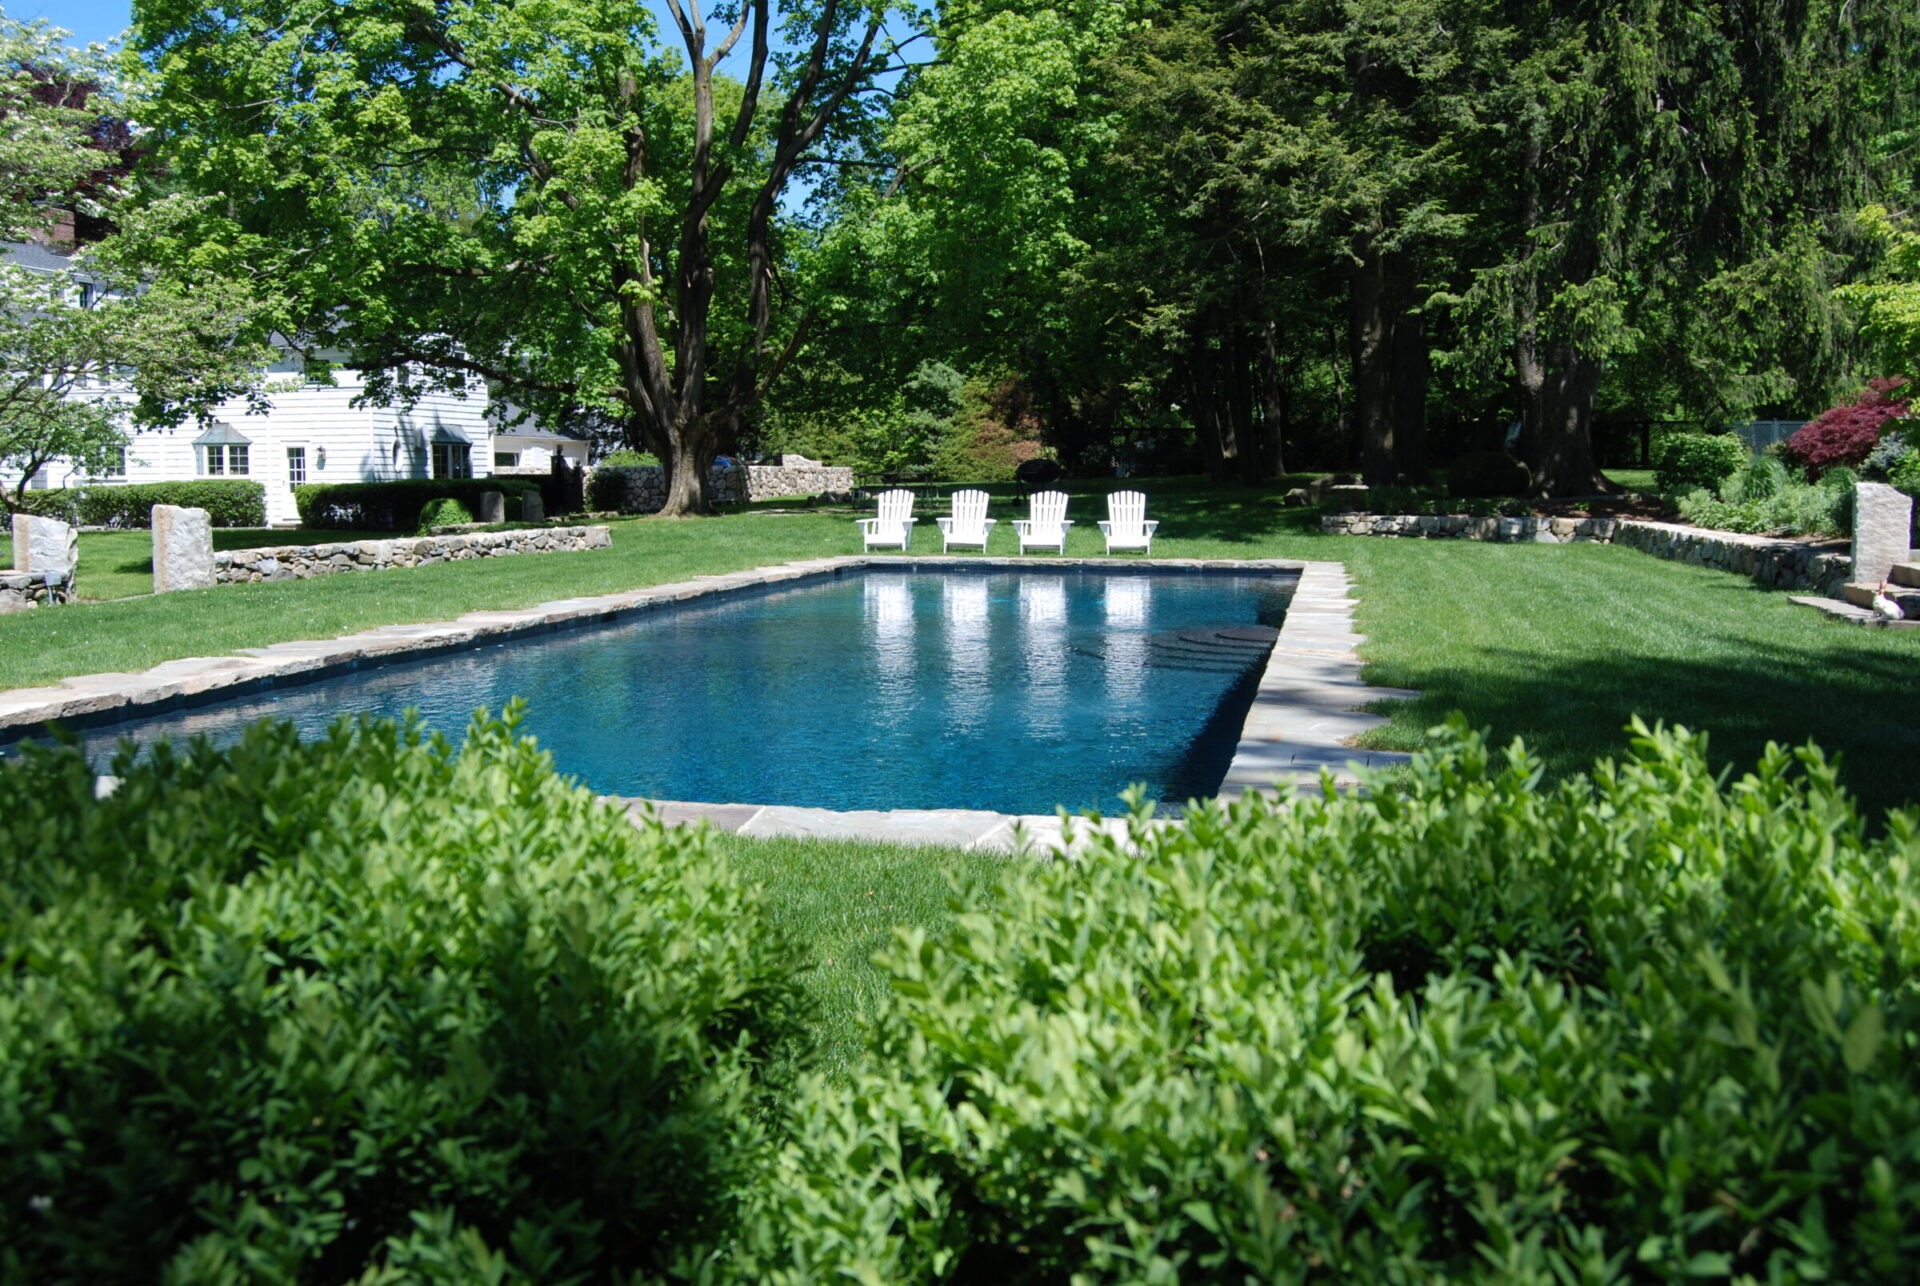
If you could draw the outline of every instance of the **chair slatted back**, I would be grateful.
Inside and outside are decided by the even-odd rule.
[[[1141,532],[1145,524],[1146,498],[1143,493],[1135,491],[1112,492],[1108,498],[1109,520],[1114,534],[1131,536]]]
[[[878,503],[878,517],[883,525],[896,525],[904,523],[911,515],[914,501],[914,493],[905,489],[895,489],[881,493]]]
[[[1057,529],[1064,520],[1069,496],[1062,492],[1048,491],[1033,494],[1030,504],[1030,516],[1033,529],[1037,532]]]
[[[986,517],[989,498],[986,492],[979,490],[964,490],[952,494],[952,525],[957,531],[976,532],[983,526]]]

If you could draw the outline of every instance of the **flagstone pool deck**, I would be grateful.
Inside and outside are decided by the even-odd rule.
[[[1208,569],[1252,573],[1298,573],[1298,581],[1219,794],[1228,798],[1286,783],[1308,790],[1330,774],[1337,789],[1353,787],[1359,770],[1405,762],[1405,753],[1353,749],[1351,739],[1387,721],[1358,707],[1417,694],[1363,683],[1358,648],[1366,640],[1351,625],[1356,604],[1344,565],[1328,561],[914,557],[864,555],[799,561],[607,595],[559,600],[524,609],[475,611],[448,622],[387,626],[330,640],[296,640],[225,656],[172,660],[142,672],[78,676],[47,687],[0,692],[0,734],[54,722],[101,723],[191,701],[197,703],[289,681],[306,681],[389,658],[455,650],[471,644],[610,619],[710,595],[838,574],[870,566],[926,571],[1063,567],[1098,569]],[[792,806],[607,799],[639,820],[654,816],[669,824],[700,824],[749,837],[845,838],[1009,853],[1071,851],[1098,829],[1123,837],[1126,820],[1020,816],[968,810],[839,811]]]

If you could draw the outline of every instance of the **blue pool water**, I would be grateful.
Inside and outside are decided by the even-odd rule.
[[[517,694],[529,703],[523,728],[553,754],[557,766],[601,793],[694,801],[806,805],[841,809],[964,808],[1047,814],[1056,806],[1113,808],[1126,784],[1144,781],[1152,797],[1174,802],[1215,791],[1231,756],[1271,634],[1284,612],[1292,577],[1035,570],[1016,573],[875,571],[634,614],[612,624],[568,630],[354,671],[90,731],[88,750],[103,757],[118,740],[200,735],[228,740],[259,717],[290,719],[311,734],[345,713],[396,716],[414,706],[430,725],[456,737],[476,707],[498,709]]]

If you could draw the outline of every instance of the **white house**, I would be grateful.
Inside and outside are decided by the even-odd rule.
[[[334,368],[330,384],[306,381],[300,355],[286,349],[268,373],[269,411],[254,415],[243,399],[218,406],[211,424],[193,421],[176,428],[132,428],[116,469],[105,477],[89,476],[64,460],[45,465],[27,484],[30,491],[86,484],[159,482],[203,478],[249,478],[264,484],[267,522],[291,526],[299,521],[292,488],[300,484],[548,473],[554,455],[584,465],[588,444],[527,423],[509,428],[498,422],[485,383],[474,377],[462,393],[422,390],[410,408],[354,404],[365,385],[359,372]],[[42,245],[5,245],[0,249],[13,264],[36,271],[63,272],[70,266],[66,257]],[[70,396],[132,401],[124,385],[114,382],[80,386]],[[81,280],[75,287],[83,292],[95,288]]]

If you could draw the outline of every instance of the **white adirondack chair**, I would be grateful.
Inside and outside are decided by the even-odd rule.
[[[911,512],[914,500],[913,492],[904,489],[885,491],[879,496],[877,517],[858,519],[866,550],[878,547],[898,547],[904,551],[910,548],[912,526],[916,521]]]
[[[943,551],[957,545],[978,546],[985,553],[991,529],[998,520],[986,516],[989,497],[986,492],[979,490],[963,490],[952,494],[952,516],[936,518],[936,522],[943,536]]]
[[[1066,493],[1055,491],[1036,492],[1030,499],[1030,518],[1013,520],[1020,550],[1023,554],[1030,546],[1042,548],[1051,547],[1064,555],[1067,530],[1074,523],[1064,517],[1068,500]]]
[[[1143,493],[1132,491],[1112,492],[1108,498],[1109,518],[1097,523],[1106,539],[1108,555],[1120,550],[1137,549],[1150,555],[1150,542],[1159,522],[1145,519],[1146,498]]]

